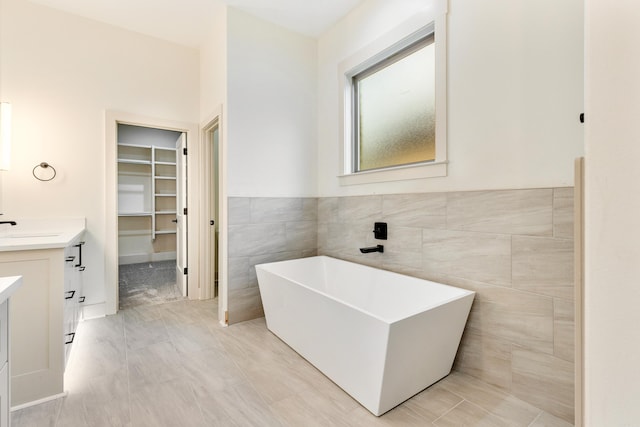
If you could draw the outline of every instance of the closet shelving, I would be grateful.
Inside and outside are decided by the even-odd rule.
[[[152,157],[153,161],[152,168],[153,175],[152,188],[154,203],[154,215],[152,219],[152,233],[154,240],[156,235],[161,235],[176,234],[176,227],[175,223],[171,222],[175,218],[176,212],[176,150],[173,148],[167,148],[154,146],[152,149]]]
[[[151,145],[146,146],[118,143],[118,175],[122,182],[119,188],[119,208],[118,217],[123,218],[150,218],[151,225],[144,221],[143,225],[151,235],[152,240],[156,240],[156,236],[176,234],[176,225],[172,222],[176,214],[176,149]],[[127,231],[130,227],[126,227],[119,234],[139,234],[139,231]],[[140,228],[141,224],[138,219],[133,228]]]

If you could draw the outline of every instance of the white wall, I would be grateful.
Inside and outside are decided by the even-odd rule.
[[[226,129],[228,153],[228,196],[279,197],[316,196],[316,41],[266,22],[233,8],[228,8],[228,51],[227,86],[228,112]]]
[[[323,196],[386,193],[567,186],[573,184],[573,159],[583,154],[583,129],[577,118],[583,110],[583,0],[499,1],[449,0],[448,31],[448,144],[449,172],[448,177],[341,187],[336,178],[339,168],[339,113],[338,64],[425,7],[425,2],[367,0],[319,39],[318,140],[319,195]]]
[[[216,0],[211,0],[213,9],[212,21],[209,27],[209,33],[200,48],[200,122],[211,120],[220,107],[226,102],[227,64],[227,6]]]
[[[585,416],[586,426],[637,426],[640,421],[640,371],[638,364],[640,357],[640,341],[638,331],[640,323],[640,229],[638,222],[640,215],[640,170],[637,163],[640,156],[640,128],[637,121],[640,116],[640,59],[636,42],[640,39],[640,4],[635,0],[625,0],[613,3],[606,0],[588,0],[586,10],[586,173],[585,330]]]
[[[199,115],[199,63],[197,50],[183,47],[20,0],[0,0],[2,5],[0,59],[2,96],[11,100],[14,108],[13,170],[3,173],[2,197],[5,218],[86,216],[87,220],[85,289],[88,304],[100,303],[105,300],[105,266],[104,262],[105,228],[105,109],[114,109],[147,116],[197,123]],[[32,167],[45,160],[56,167],[59,175],[51,182],[37,182],[31,175]]]

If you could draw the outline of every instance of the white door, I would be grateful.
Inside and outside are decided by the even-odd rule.
[[[211,296],[216,298],[217,294],[216,286],[218,279],[218,260],[217,256],[219,223],[218,218],[218,189],[219,175],[218,159],[219,129],[217,124],[211,131],[210,138],[208,166],[209,176],[209,216],[209,248],[210,284],[209,282]]]
[[[176,263],[176,275],[177,283],[182,291],[183,296],[187,296],[187,231],[188,227],[187,196],[187,157],[186,152],[187,148],[186,139],[186,134],[182,133],[176,144],[177,153],[176,158],[176,180],[177,178],[176,189],[177,208],[176,215],[177,226],[176,247],[177,256]]]

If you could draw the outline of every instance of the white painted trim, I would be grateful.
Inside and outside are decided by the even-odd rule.
[[[338,177],[342,186],[395,181],[428,178],[446,176],[447,172],[447,161],[441,162],[434,162],[423,164],[409,165],[405,165],[375,170],[364,171],[356,173],[343,175]]]
[[[65,391],[65,392],[57,394],[40,399],[14,406],[11,407],[10,410],[12,412],[24,409],[33,406],[45,403],[57,399],[66,397],[69,393]]]
[[[209,156],[209,143],[206,133],[217,124],[219,134],[218,157],[219,164],[218,179],[219,222],[218,249],[218,311],[220,324],[226,327],[225,313],[228,309],[228,249],[227,245],[228,239],[227,167],[227,142],[225,129],[226,119],[224,112],[224,106],[220,104],[200,126],[201,130],[201,143],[200,150],[202,154],[200,164],[201,171],[200,175],[201,181],[200,194],[202,202],[201,207],[201,217],[207,220],[209,202],[210,195],[206,184],[209,179],[207,171],[207,164]],[[200,245],[201,276],[204,283],[211,283],[210,277],[211,271],[208,261],[210,257],[209,250],[209,233],[203,233]],[[209,298],[213,298],[213,289],[208,289]]]
[[[100,303],[96,304],[82,305],[82,314],[83,312],[82,320],[89,320],[97,318],[101,318],[106,316],[106,303]]]
[[[447,176],[447,170],[447,13],[447,0],[438,0],[430,7],[409,19],[340,63],[338,69],[340,109],[340,150],[338,175],[341,185],[350,185]],[[406,46],[432,32],[435,34],[435,60],[436,136],[436,158],[434,162],[418,165],[408,165],[372,171],[353,173],[352,166],[351,129],[351,80],[352,76],[376,63],[398,49],[399,45]],[[420,167],[422,172],[416,172]]]
[[[198,162],[200,145],[198,128],[197,124],[148,117],[125,112],[106,110],[105,115],[105,207],[106,211],[105,220],[105,293],[106,297],[105,314],[116,314],[118,306],[118,262],[117,209],[117,124],[125,124],[184,132],[187,136],[188,156],[188,190],[190,194],[199,194],[199,176],[200,172]],[[198,246],[200,230],[199,212],[199,197],[188,197],[189,223],[188,234],[189,272],[188,293],[190,299],[200,299],[198,256]]]
[[[130,264],[134,264],[147,262],[164,261],[176,260],[177,253],[174,251],[170,252],[167,252],[135,254],[125,255],[119,256],[119,265]]]

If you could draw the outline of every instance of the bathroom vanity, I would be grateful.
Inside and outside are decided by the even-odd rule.
[[[70,219],[50,221],[30,221],[17,219],[18,226],[0,229],[0,276],[23,276],[23,285],[13,296],[9,312],[11,341],[11,404],[18,407],[43,401],[64,395],[63,375],[75,335],[76,327],[81,315],[80,305],[83,299],[82,294],[82,256],[85,219]]]

